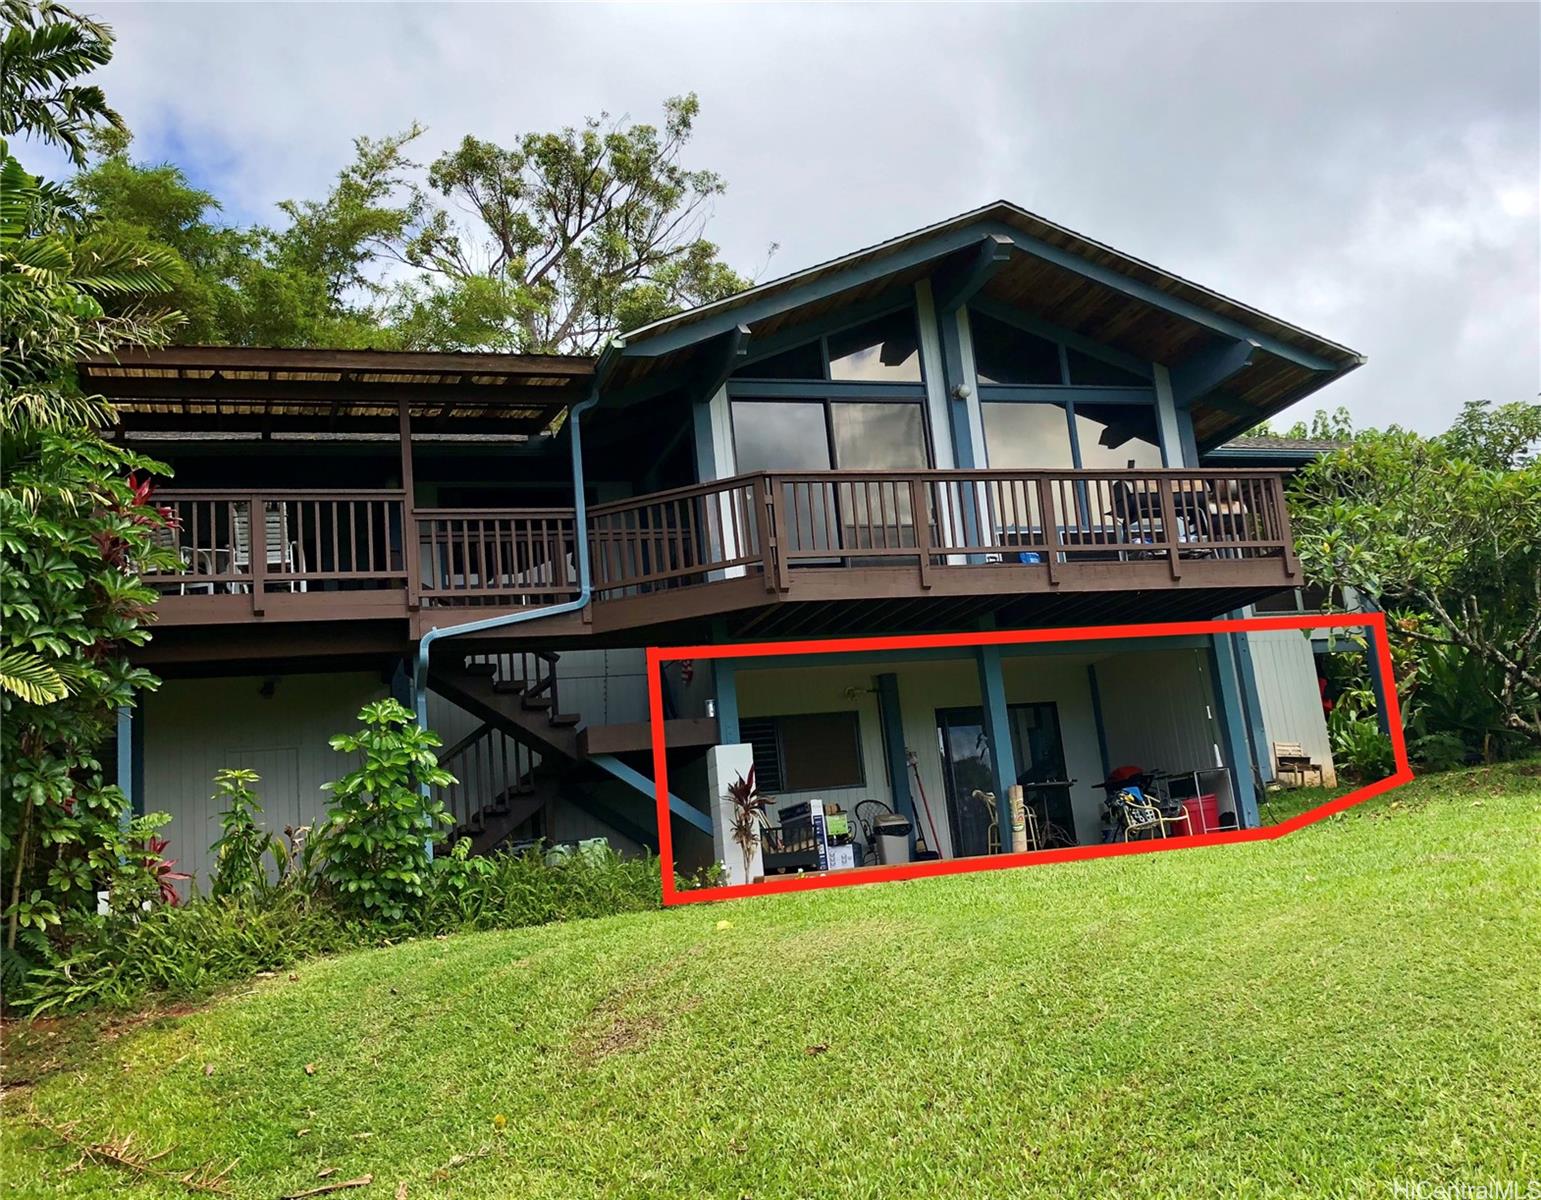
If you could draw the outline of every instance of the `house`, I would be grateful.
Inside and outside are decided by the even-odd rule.
[[[140,657],[167,681],[120,722],[119,772],[138,809],[170,811],[172,854],[203,876],[218,826],[209,780],[222,766],[255,768],[271,826],[307,825],[325,808],[319,786],[342,770],[327,742],[368,700],[392,693],[425,713],[459,782],[443,794],[472,847],[604,837],[626,852],[656,846],[643,647],[893,633],[1168,621],[1230,614],[1300,586],[1279,466],[1201,466],[1208,451],[1363,363],[1355,352],[1001,201],[627,333],[597,357],[178,347],[82,362],[82,384],[117,403],[116,437],[174,468],[160,497],[178,513],[176,571],[158,576],[158,630]],[[1242,636],[1223,635],[1045,648],[675,663],[664,678],[674,843],[682,868],[729,859],[715,785],[727,763],[753,761],[787,821],[817,798],[851,813],[870,800],[906,815],[931,854],[988,854],[1002,839],[975,791],[1000,793],[1020,778],[1059,838],[1093,844],[1106,836],[1099,783],[1125,763],[1169,772],[1228,827],[1256,824],[1259,783],[1272,776],[1255,663]],[[1298,637],[1270,649],[1266,675],[1309,714],[1316,697],[1308,643]]]

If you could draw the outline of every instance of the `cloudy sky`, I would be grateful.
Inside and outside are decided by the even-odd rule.
[[[1307,404],[1346,403],[1359,423],[1442,428],[1464,399],[1533,400],[1541,367],[1541,6],[1516,5],[1043,5],[607,7],[575,5],[131,4],[79,1],[117,27],[120,49],[100,80],[136,132],[141,156],[177,160],[239,219],[271,219],[276,200],[319,194],[349,154],[351,138],[426,122],[425,156],[469,133],[500,140],[604,111],[653,120],[663,97],[694,89],[703,103],[690,159],[729,180],[709,231],[740,271],[761,272],[768,244],[781,245],[768,274],[784,273],[1001,197],[1368,354],[1369,365]]]

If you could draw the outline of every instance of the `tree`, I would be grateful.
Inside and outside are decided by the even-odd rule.
[[[94,138],[91,162],[71,183],[101,234],[156,247],[168,257],[169,302],[186,317],[178,336],[192,342],[282,346],[399,347],[401,340],[372,302],[375,297],[359,272],[334,272],[333,264],[351,259],[367,264],[371,254],[359,244],[369,226],[338,219],[276,229],[263,226],[239,226],[222,221],[222,205],[212,193],[193,187],[177,165],[134,160],[130,135],[111,130]]]
[[[52,952],[46,932],[95,912],[95,893],[135,873],[166,880],[150,817],[123,829],[125,802],[120,789],[106,784],[97,754],[118,709],[156,681],[128,662],[125,650],[148,639],[147,620],[154,593],[137,578],[141,568],[168,564],[155,535],[169,520],[134,473],[155,466],[103,441],[96,430],[111,414],[104,400],[79,393],[74,366],[83,355],[162,341],[179,318],[159,300],[167,285],[168,255],[99,230],[73,194],[29,175],[0,141],[0,310],[6,315],[0,342],[0,569],[6,584],[0,599],[0,752],[5,768],[0,824],[7,979],[15,982],[20,941],[37,957]],[[5,43],[8,103],[19,94],[24,112],[6,121],[77,151],[92,123],[116,121],[95,89],[73,84],[74,74],[106,60],[112,44],[107,29],[47,4],[14,23]]]
[[[287,206],[296,233],[346,224],[376,260],[392,260],[419,273],[391,290],[390,313],[407,344],[443,349],[486,347],[527,352],[593,352],[614,332],[741,290],[748,283],[718,259],[717,247],[702,236],[712,200],[726,189],[719,175],[681,165],[700,103],[693,94],[666,100],[664,128],[601,117],[557,132],[523,134],[509,148],[469,136],[426,168],[426,185],[406,151],[424,131],[418,125],[394,137],[357,142],[357,158],[325,201]],[[336,277],[367,289],[371,285],[356,254],[331,264]],[[451,204],[469,215],[464,220],[452,215]]]
[[[107,105],[104,93],[98,86],[75,83],[76,79],[110,60],[114,41],[110,28],[49,0],[0,0],[7,29],[0,45],[0,136],[27,135],[63,147],[77,165],[84,162],[89,132],[103,126],[124,128],[122,118]]]
[[[1309,422],[1297,421],[1281,433],[1276,432],[1267,420],[1247,430],[1243,436],[1252,437],[1282,437],[1292,439],[1306,439],[1349,442],[1356,436],[1351,415],[1346,407],[1340,406],[1334,410],[1315,410]]]
[[[1541,405],[1471,403],[1446,434],[1429,438],[1398,428],[1359,434],[1349,446],[1323,457],[1296,477],[1289,501],[1301,562],[1308,580],[1337,594],[1350,587],[1387,612],[1397,636],[1418,645],[1455,647],[1489,665],[1488,691],[1507,728],[1532,739],[1541,738],[1541,468],[1535,453],[1541,442]]]

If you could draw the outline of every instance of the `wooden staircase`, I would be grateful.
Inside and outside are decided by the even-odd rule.
[[[476,718],[481,724],[439,755],[441,765],[457,778],[457,784],[439,790],[439,797],[455,818],[457,835],[472,839],[472,853],[486,853],[508,840],[549,836],[548,807],[558,800],[569,802],[639,844],[657,848],[649,798],[637,798],[641,811],[629,817],[626,804],[603,804],[607,792],[630,793],[614,776],[599,768],[627,754],[640,766],[650,752],[651,740],[647,724],[586,726],[580,715],[561,709],[556,653],[537,651],[496,651],[465,654],[431,662],[427,682],[436,693]],[[717,722],[709,718],[666,721],[666,734],[671,751],[699,753],[717,740]]]
[[[563,781],[578,760],[579,714],[561,712],[555,653],[515,652],[456,659],[431,666],[428,682],[435,692],[480,719],[481,725],[439,755],[439,762],[458,782],[437,792],[454,819],[456,835],[471,838],[473,854],[486,853],[513,837],[540,837],[548,832],[543,816],[548,806],[562,794]]]

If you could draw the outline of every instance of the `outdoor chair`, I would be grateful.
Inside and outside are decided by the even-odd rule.
[[[864,849],[862,862],[876,861],[877,855],[874,823],[878,817],[892,814],[893,810],[882,801],[868,799],[857,803],[854,808],[854,814],[862,833]]]
[[[1300,743],[1275,742],[1272,747],[1276,766],[1276,773],[1281,775],[1287,773],[1295,775],[1301,787],[1305,786],[1309,775],[1314,772],[1319,786],[1325,786],[1324,770],[1322,765],[1311,758]]]
[[[265,566],[283,573],[292,573],[299,569],[300,555],[297,543],[290,540],[287,504],[270,502],[264,506]],[[236,506],[232,512],[232,571],[237,574],[250,573],[252,568],[250,512],[247,506]],[[306,592],[305,580],[285,581],[289,592]],[[240,590],[249,590],[250,584],[232,585]]]

